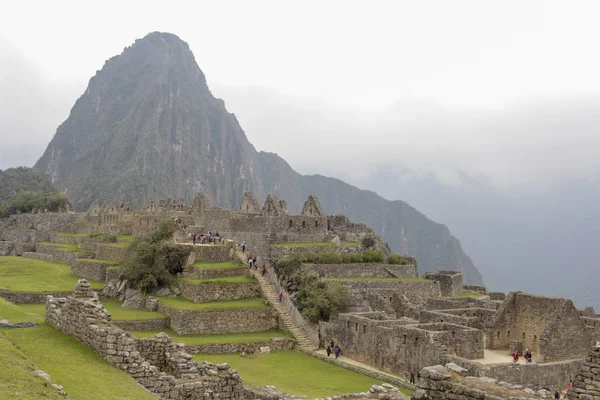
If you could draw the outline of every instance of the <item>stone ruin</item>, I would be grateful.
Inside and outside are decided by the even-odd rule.
[[[287,208],[285,207],[285,203],[281,203],[277,197],[273,194],[269,194],[266,199],[260,213],[262,217],[263,216],[270,216],[275,217],[287,215]]]
[[[240,209],[241,212],[254,214],[259,214],[261,211],[258,201],[254,198],[252,194],[248,192],[245,192],[243,196],[241,204]]]
[[[46,306],[46,322],[63,333],[71,335],[92,348],[112,365],[125,371],[144,387],[161,399],[234,399],[259,398],[248,392],[249,388],[245,387],[236,371],[229,368],[227,364],[200,363],[193,361],[192,356],[184,351],[184,346],[175,344],[166,334],[158,334],[155,338],[145,339],[133,339],[131,334],[112,325],[110,314],[105,310],[87,281],[82,279],[78,281],[73,295],[66,298],[47,297]]]
[[[325,214],[323,210],[317,197],[313,195],[310,195],[304,204],[301,214],[302,216],[317,217],[325,217]]]
[[[566,397],[569,400],[596,400],[600,399],[600,346],[595,346],[589,351],[584,360],[583,365],[573,381],[572,386],[568,391]]]

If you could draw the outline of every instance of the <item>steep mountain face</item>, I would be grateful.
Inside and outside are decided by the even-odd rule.
[[[257,152],[247,139],[235,116],[227,112],[224,103],[212,95],[188,45],[175,35],[155,32],[137,41],[120,55],[109,59],[90,81],[87,90],[76,102],[67,120],[61,125],[35,168],[49,175],[53,184],[65,190],[77,209],[86,209],[94,200],[129,201],[136,206],[144,206],[148,200],[169,197],[191,200],[198,191],[209,195],[214,205],[238,208],[244,191],[252,191],[260,201],[273,192],[286,201],[291,212],[299,212],[303,202],[309,194],[317,194],[327,214],[344,214],[353,220],[367,222],[396,250],[416,256],[422,272],[445,267],[462,269],[468,282],[481,283],[481,276],[458,242],[443,225],[435,223],[404,202],[386,200],[374,193],[360,190],[339,180],[317,176],[303,176],[295,172],[283,159],[272,153]]]

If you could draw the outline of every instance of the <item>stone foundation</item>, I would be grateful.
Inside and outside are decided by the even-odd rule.
[[[187,299],[197,303],[227,300],[236,300],[257,297],[261,295],[260,287],[258,282],[236,283],[230,283],[198,284],[187,282],[179,282],[178,286],[183,296]]]
[[[326,278],[418,278],[418,274],[416,265],[402,265],[380,264],[349,264],[341,265],[315,264],[310,267],[320,276]]]
[[[0,297],[1,297],[10,302],[16,304],[41,304],[46,302],[46,298],[50,295],[63,297],[72,294],[69,292],[55,292],[51,293],[45,292],[18,292],[0,291]]]
[[[259,353],[261,348],[269,348],[269,351],[290,350],[294,348],[295,342],[291,340],[286,340],[282,341],[275,341],[259,343],[233,344],[216,344],[194,345],[195,346],[186,345],[186,350],[193,354],[211,354],[234,353],[239,353],[244,352],[253,354],[255,353]]]
[[[97,281],[106,281],[107,275],[107,267],[116,264],[116,262],[100,262],[93,259],[77,259],[71,263],[71,269],[70,267],[71,274],[79,276],[86,279]]]
[[[190,334],[240,333],[243,332],[259,332],[278,328],[277,313],[270,307],[260,308],[229,309],[206,311],[196,311],[176,309],[160,304],[157,310],[169,316],[171,329],[181,335]]]
[[[124,330],[129,331],[152,331],[161,330],[169,328],[169,318],[163,318],[161,319],[147,320],[125,321],[120,321],[118,320],[112,321],[114,325]]]
[[[109,260],[122,261],[125,255],[126,248],[117,246],[113,246],[105,244],[97,244],[96,257],[98,259]]]
[[[221,262],[230,260],[232,253],[231,247],[223,245],[196,245],[194,247],[195,261],[210,262]]]
[[[183,273],[184,278],[201,279],[209,279],[226,277],[243,275],[248,271],[248,267],[241,265],[241,269],[220,269],[200,268],[196,268],[192,266],[186,267]]]
[[[600,346],[596,346],[591,348],[574,380],[572,386],[568,391],[566,398],[569,400],[596,400],[600,399]]]

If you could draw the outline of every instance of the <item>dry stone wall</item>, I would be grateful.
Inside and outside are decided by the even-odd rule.
[[[227,277],[243,275],[248,271],[248,267],[240,264],[241,268],[237,269],[221,269],[201,268],[197,268],[191,265],[185,268],[183,274],[185,278],[200,279],[209,279]]]
[[[125,256],[126,248],[107,244],[97,244],[96,257],[97,259],[108,260],[122,261]]]
[[[197,303],[226,300],[236,300],[257,297],[261,295],[260,287],[258,282],[230,283],[197,284],[183,281],[177,283],[182,295],[189,300]]]
[[[98,281],[105,281],[107,274],[107,268],[112,265],[116,265],[116,262],[105,262],[92,259],[75,259],[71,264],[70,270],[72,274],[79,276],[86,279]]]
[[[278,321],[276,312],[270,307],[260,308],[223,309],[221,310],[199,311],[177,309],[160,304],[157,310],[168,315],[170,319],[170,327],[179,334],[207,334],[226,333],[259,332],[278,328]]]
[[[10,302],[16,304],[38,304],[45,303],[48,295],[58,296],[63,297],[67,296],[71,294],[70,292],[51,292],[53,293],[45,292],[13,292],[0,290],[0,297],[1,297]]]
[[[191,399],[223,399],[240,400],[244,398],[245,390],[239,375],[226,364],[198,363],[192,360],[192,356],[184,351],[184,345],[175,345],[164,333],[150,339],[133,339],[130,334],[117,328],[112,325],[110,316],[99,302],[97,297],[85,280],[80,280],[73,295],[66,298],[56,298],[49,295],[46,302],[46,322],[50,325],[64,333],[72,335],[85,344],[91,347],[111,364],[125,371],[144,387],[162,399],[186,400]]]
[[[145,320],[123,321],[116,320],[112,321],[114,325],[124,330],[129,331],[154,331],[161,330],[169,328],[169,322],[168,318],[163,318],[161,319]]]
[[[320,276],[326,278],[413,278],[418,278],[417,266],[413,265],[401,265],[379,264],[346,264],[342,265],[328,264],[315,264],[310,267]]]
[[[573,382],[572,386],[568,391],[566,398],[569,400],[600,400],[600,346],[594,346],[588,353],[582,365]]]

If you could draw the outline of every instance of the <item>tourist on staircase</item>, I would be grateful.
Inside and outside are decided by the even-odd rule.
[[[279,300],[280,304],[282,302],[284,297],[283,292],[280,292],[279,296]]]
[[[261,275],[264,277],[267,271],[266,266],[263,262],[262,272],[261,270]]]
[[[241,245],[242,249],[243,254],[244,253],[246,248],[246,243],[244,240]]]

